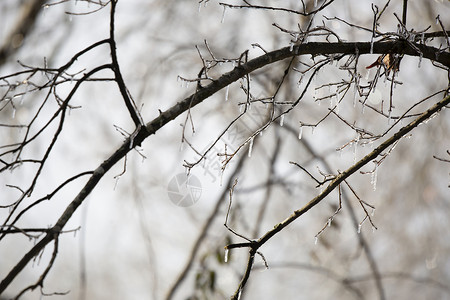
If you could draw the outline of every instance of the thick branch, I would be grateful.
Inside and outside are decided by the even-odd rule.
[[[51,229],[20,261],[10,272],[0,284],[0,292],[1,294],[25,266],[34,257],[50,242],[56,238],[76,210],[95,187],[105,173],[137,145],[141,144],[149,135],[154,134],[161,128],[187,110],[192,108],[223,88],[255,70],[284,59],[297,55],[310,54],[314,55],[338,53],[347,54],[353,54],[357,52],[361,54],[370,53],[370,43],[310,43],[295,45],[291,52],[291,47],[287,47],[267,53],[238,66],[211,83],[207,86],[198,90],[192,95],[179,102],[143,127],[139,126],[136,130],[122,145],[114,154],[100,165],[79,193],[66,209],[58,221]],[[318,203],[340,183],[369,161],[373,159],[386,148],[450,102],[450,97],[447,97],[422,115],[415,121],[404,127],[396,134],[351,168],[334,179],[322,194],[312,200],[304,207],[294,212],[295,213],[263,236],[258,242],[261,246],[274,235]],[[388,52],[395,53],[401,53],[414,56],[419,56],[416,50],[407,44],[399,41],[373,43],[373,53],[383,54]],[[439,49],[422,45],[414,44],[422,53],[423,57],[439,62],[450,68],[450,54],[446,52],[439,53]]]

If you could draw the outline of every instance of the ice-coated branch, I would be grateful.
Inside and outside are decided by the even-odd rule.
[[[63,228],[76,210],[96,186],[106,172],[110,169],[137,145],[141,144],[145,139],[188,110],[193,108],[215,93],[243,77],[260,68],[291,57],[300,55],[349,54],[369,54],[371,49],[371,43],[367,42],[351,43],[339,43],[314,42],[290,46],[269,52],[236,66],[233,70],[215,79],[209,84],[160,114],[157,118],[149,122],[144,126],[138,126],[132,136],[126,139],[122,145],[106,160],[97,168],[84,186],[62,214],[57,222],[41,240],[27,252],[3,280],[0,284],[0,293],[4,291],[25,266],[52,241],[59,236]],[[403,127],[400,131],[347,171],[337,176],[320,195],[312,200],[304,207],[296,211],[287,219],[265,234],[258,242],[260,246],[293,221],[318,203],[345,179],[369,161],[375,158],[387,147],[450,102],[449,98],[447,97],[407,126]],[[446,67],[450,67],[450,53],[442,52],[436,48],[424,45],[404,42],[397,40],[373,43],[373,53],[384,54],[389,52],[414,56],[418,56],[438,62]],[[92,71],[97,71],[101,68],[110,68],[110,65],[104,65]],[[127,90],[121,90],[123,98],[128,97],[128,93],[123,92]],[[90,47],[95,47],[106,41],[101,41]],[[133,120],[137,123],[139,117],[134,115]],[[416,49],[420,50],[419,54]]]
[[[295,211],[287,218],[283,221],[277,224],[259,239],[251,242],[239,243],[228,245],[227,244],[226,249],[249,247],[250,249],[249,264],[253,262],[254,255],[259,248],[286,227],[319,203],[344,181],[362,167],[379,156],[382,152],[408,134],[412,130],[427,120],[450,103],[450,96],[447,96],[427,110],[414,120],[399,130],[388,139],[371,152],[345,171],[338,174],[319,195],[314,198],[301,208]],[[241,292],[248,278],[251,267],[247,266],[245,273],[233,298],[237,299],[238,291]]]

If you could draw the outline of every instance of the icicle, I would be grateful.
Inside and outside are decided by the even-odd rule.
[[[241,298],[242,290],[240,287],[239,289],[237,297],[237,300],[240,300]]]
[[[284,114],[280,116],[280,126],[283,127],[284,123],[284,119],[285,115]]]
[[[224,262],[227,263],[228,261],[229,250],[227,247],[225,250],[224,258]]]
[[[339,99],[339,95],[337,91],[335,95],[336,97],[336,107],[335,111],[338,115],[340,107],[339,103],[340,105]]]
[[[359,224],[358,226],[357,233],[360,234],[361,232],[361,230],[362,224]]]
[[[13,107],[12,114],[12,119],[14,119],[16,114],[16,109],[17,108]]]
[[[373,50],[374,42],[373,36],[371,39],[370,46],[370,54],[373,54]]]
[[[302,124],[300,124],[298,138],[300,141],[302,138],[303,128]]]
[[[372,208],[371,215],[373,217],[375,213],[375,208]]]
[[[198,11],[200,14],[202,4],[203,3],[199,2],[198,7]]]
[[[423,32],[422,32],[421,37],[420,41],[421,39],[421,44],[424,44],[425,37],[425,33]]]
[[[314,0],[314,7],[316,8],[318,4],[318,0]]]
[[[297,83],[297,87],[300,88],[303,81],[304,76],[305,75],[301,74],[299,79]]]
[[[353,163],[355,164],[357,160],[357,151],[358,141],[355,141],[354,144],[354,156]]]
[[[222,16],[221,23],[224,23],[225,16],[226,6],[223,7],[223,12]]]
[[[113,191],[115,191],[118,185],[118,182],[120,178],[120,176],[116,176],[115,180],[116,178],[115,183],[113,189]]]
[[[329,65],[333,65],[334,61],[334,56],[332,53],[330,56]]]
[[[179,150],[179,152],[182,152],[184,149],[184,142],[181,142]]]
[[[373,190],[376,191],[377,179],[377,168],[376,166],[374,170],[371,174],[371,183],[373,187]]]
[[[420,51],[419,56],[418,68],[422,67],[421,66],[423,55],[422,51],[421,53]]]
[[[388,114],[388,126],[391,122],[391,109],[389,109]]]
[[[318,236],[315,236],[314,244],[317,245],[318,243]]]
[[[357,99],[357,95],[358,91],[357,89],[357,85],[356,81],[354,85],[353,98],[353,107],[356,107]]]
[[[332,218],[331,217],[328,219],[327,226],[330,227],[331,227]]]
[[[291,41],[290,44],[290,49],[289,47],[290,52],[292,52],[295,44],[293,44],[295,43]]]
[[[250,140],[248,155],[249,159],[251,157],[252,153],[253,143],[254,139],[253,136]]]
[[[315,126],[311,126],[311,135],[313,135],[314,134]]]
[[[228,101],[229,97],[229,86],[231,85],[227,85],[225,93],[225,101]]]
[[[367,81],[368,80],[370,75],[371,69],[370,69],[366,71],[364,79]]]

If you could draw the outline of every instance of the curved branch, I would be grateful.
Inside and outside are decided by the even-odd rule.
[[[136,146],[141,144],[147,137],[155,133],[161,128],[189,109],[191,109],[218,91],[257,69],[293,56],[308,54],[316,55],[337,53],[346,54],[353,54],[357,51],[360,55],[370,53],[371,47],[369,42],[363,43],[307,43],[284,48],[270,52],[237,66],[231,71],[225,74],[205,87],[200,89],[161,114],[151,122],[147,123],[145,127],[139,126],[112,155],[97,168],[86,184],[62,214],[58,221],[49,231],[16,265],[3,280],[0,284],[0,293],[2,293],[27,264],[50,242],[59,236],[63,228],[76,210],[95,187],[106,172]],[[296,211],[288,218],[258,240],[258,244],[261,245],[311,208],[317,204],[348,176],[352,174],[369,161],[375,158],[386,148],[450,102],[449,96],[431,108],[413,122],[406,126],[364,158],[352,167],[343,173],[339,174],[321,194],[312,200],[304,207]],[[387,52],[419,56],[418,51],[408,44],[401,41],[390,41],[373,43],[373,53],[383,54]],[[450,53],[444,52],[440,53],[437,48],[416,44],[412,44],[422,52],[423,57],[436,61],[450,68]]]
[[[117,82],[121,94],[131,117],[135,125],[139,126],[143,125],[143,122],[137,111],[136,106],[130,96],[121,73],[117,57],[116,44],[114,34],[115,15],[115,11],[116,5],[118,0],[112,0],[111,3],[110,26],[110,37],[109,41],[111,52],[111,56],[114,74],[115,74],[115,81]]]

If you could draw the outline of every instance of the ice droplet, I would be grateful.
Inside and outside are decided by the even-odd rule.
[[[227,85],[225,93],[225,101],[228,101],[229,97],[229,86],[231,85]]]
[[[239,289],[237,297],[237,300],[240,300],[241,298],[242,290],[240,287]]]
[[[290,42],[290,46],[289,51],[292,52],[294,47],[294,42]]]
[[[280,116],[280,126],[283,127],[284,123],[284,119],[285,115],[284,114]]]
[[[229,250],[228,248],[225,249],[224,258],[224,262],[227,263],[228,262]]]
[[[301,74],[299,79],[297,83],[297,87],[300,88],[303,81],[304,76],[305,75]]]
[[[418,68],[422,67],[421,66],[421,65],[423,57],[423,53],[421,51],[419,55]]]
[[[303,127],[304,126],[300,125],[299,130],[298,139],[301,140],[302,139]]]
[[[374,170],[371,174],[371,183],[373,187],[373,190],[376,191],[377,179],[377,168],[376,166]]]
[[[254,139],[253,136],[250,140],[248,155],[249,159],[250,158],[252,154],[253,144]]]
[[[223,12],[221,20],[221,23],[224,23],[226,8],[226,6],[223,7]]]
[[[338,115],[339,114],[340,108],[339,95],[337,91],[335,95],[336,97],[336,106],[335,111]]]

